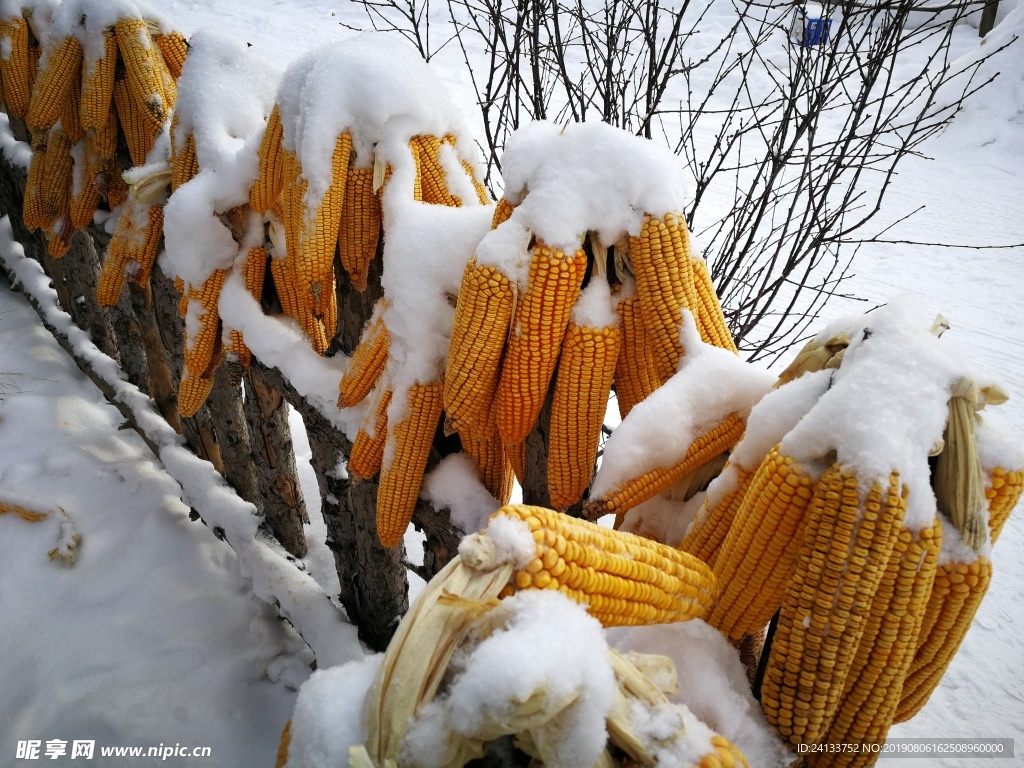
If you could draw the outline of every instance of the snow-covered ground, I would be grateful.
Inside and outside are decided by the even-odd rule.
[[[64,509],[39,523],[0,515],[0,765],[32,765],[15,757],[18,741],[50,739],[72,740],[95,740],[98,765],[147,765],[145,758],[100,758],[100,746],[154,746],[211,747],[211,758],[166,760],[167,765],[269,766],[310,656],[270,609],[254,599],[231,550],[202,524],[190,522],[177,485],[55,343],[20,296],[0,286],[0,491],[30,498],[39,509]],[[968,245],[1024,242],[1024,117],[1024,44],[1017,42],[992,66],[1003,75],[942,135],[924,148],[934,159],[908,158],[885,205],[892,219],[923,205],[924,210],[888,237]],[[950,338],[961,343],[980,368],[1001,376],[1012,398],[998,409],[1002,420],[1024,437],[1024,249],[980,250],[872,244],[861,251],[847,290],[876,304],[897,293],[911,293],[951,322]],[[1024,739],[1024,597],[1018,585],[1024,582],[1024,523],[1018,509],[994,551],[993,583],[973,628],[938,690],[918,718],[891,731],[898,737],[1009,737]],[[352,35],[345,25],[366,23],[352,5],[311,0],[205,3],[194,0],[166,0],[160,10],[186,34],[205,28],[236,36],[282,67],[311,46]],[[70,524],[82,536],[73,567],[46,557]],[[441,65],[436,72],[468,115],[473,109],[462,72]],[[1024,4],[990,35],[990,45],[1024,29]],[[329,553],[319,546],[310,557],[310,569],[328,588]],[[837,301],[826,310],[829,317],[868,307]],[[309,500],[315,487],[307,466],[302,480]],[[324,536],[314,507],[310,537]],[[927,763],[960,767],[970,762],[952,759]]]

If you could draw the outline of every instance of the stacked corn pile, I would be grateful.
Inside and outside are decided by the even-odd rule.
[[[757,632],[778,612],[778,626],[768,655],[761,696],[765,717],[790,744],[840,743],[883,744],[891,723],[911,717],[930,695],[968,627],[987,586],[991,569],[989,551],[1002,520],[1020,495],[1021,452],[981,436],[987,470],[979,459],[978,409],[1003,399],[996,387],[973,384],[959,361],[916,315],[901,307],[888,307],[860,320],[822,333],[783,377],[784,383],[751,412],[747,437],[737,448],[729,468],[713,484],[681,547],[712,565],[722,593],[707,621],[735,641]],[[835,750],[813,753],[812,764],[871,765],[879,753]]]
[[[693,252],[684,218],[676,212],[682,201],[682,186],[652,145],[603,125],[570,125],[563,130],[541,123],[522,129],[508,144],[504,160],[507,187],[495,213],[492,232],[481,242],[474,259],[465,267],[451,338],[444,391],[447,432],[457,432],[478,465],[482,481],[501,501],[508,485],[507,464],[523,481],[525,442],[551,393],[547,478],[551,506],[563,511],[580,501],[591,480],[609,393],[614,384],[623,415],[674,375],[686,349],[679,327],[687,314],[693,315],[702,340],[735,351],[703,260]]]
[[[639,654],[621,655],[609,648],[598,624],[580,613],[563,595],[585,606],[604,626],[686,620],[705,615],[715,595],[710,571],[697,560],[675,549],[537,507],[511,506],[497,511],[484,531],[464,539],[459,555],[434,578],[402,622],[379,667],[364,704],[368,726],[365,741],[347,748],[350,766],[460,766],[483,755],[487,742],[513,734],[517,748],[546,765],[575,767],[667,764],[699,767],[748,765],[738,748],[667,697],[676,689],[675,668],[668,658]],[[306,765],[311,724],[300,719],[298,709],[280,765],[290,752],[295,765]],[[538,654],[554,661],[556,671],[537,664]]]
[[[186,53],[186,41],[143,4],[102,3],[66,0],[43,25],[35,14],[29,19],[5,19],[0,26],[0,34],[10,41],[10,55],[0,63],[0,77],[4,83],[7,107],[12,116],[23,118],[31,135],[33,150],[24,201],[25,225],[48,233],[48,251],[56,258],[65,254],[75,229],[87,227],[101,202],[113,209],[127,201],[128,188],[122,174],[134,166],[144,165],[172,110],[177,94],[176,84]],[[149,201],[138,206],[119,227],[122,231],[114,258],[116,265],[104,291],[115,296],[125,275],[144,282],[156,253],[152,232],[160,230],[160,212],[149,213],[150,206],[160,204]],[[33,47],[32,31],[39,42]]]

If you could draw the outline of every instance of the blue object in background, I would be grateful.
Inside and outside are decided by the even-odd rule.
[[[805,47],[819,46],[827,43],[832,22],[831,18],[825,16],[824,10],[820,4],[810,3],[795,7],[790,33],[791,40],[798,45]]]

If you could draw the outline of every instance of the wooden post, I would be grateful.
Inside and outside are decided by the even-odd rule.
[[[984,38],[994,27],[998,11],[999,4],[998,0],[989,0],[985,3],[979,27],[979,35]]]

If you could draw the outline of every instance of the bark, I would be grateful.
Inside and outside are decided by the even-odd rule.
[[[247,419],[242,406],[242,385],[237,367],[222,361],[216,370],[214,384],[207,399],[207,403],[224,469],[223,473],[227,481],[236,491],[241,498],[253,504],[262,515],[263,509],[262,498],[251,459],[250,440]]]
[[[250,368],[244,379],[245,395],[244,408],[249,430],[251,458],[262,500],[266,523],[275,537],[289,553],[298,558],[303,558],[308,551],[302,523],[308,523],[308,516],[298,479],[289,425],[287,404],[280,392],[268,383],[259,366]]]

